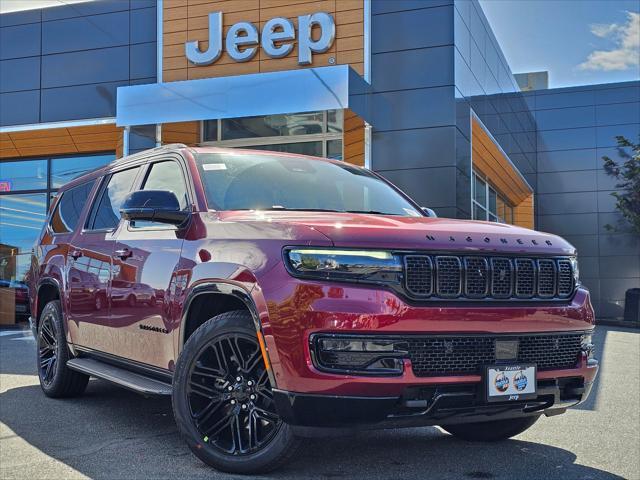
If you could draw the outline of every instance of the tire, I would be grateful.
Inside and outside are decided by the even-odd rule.
[[[65,335],[61,305],[57,299],[46,304],[43,310],[38,324],[37,337],[37,363],[40,385],[45,395],[52,398],[71,397],[81,395],[85,390],[89,380],[89,376],[69,369],[65,363],[71,358]]]
[[[174,416],[179,431],[193,453],[205,463],[221,471],[240,474],[268,473],[286,463],[295,453],[299,444],[290,427],[282,421],[276,413],[270,385],[250,313],[245,311],[232,311],[215,316],[203,324],[189,337],[177,362],[174,378],[172,400]]]
[[[442,425],[441,427],[452,435],[467,441],[492,442],[504,440],[513,437],[522,433],[532,426],[538,420],[539,415],[496,421],[449,425]]]

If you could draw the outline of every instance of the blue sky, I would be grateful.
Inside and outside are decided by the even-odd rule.
[[[640,79],[640,0],[480,0],[483,9],[514,73],[549,70],[550,88],[586,84],[618,82]]]

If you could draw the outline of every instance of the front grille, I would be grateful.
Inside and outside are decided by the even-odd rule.
[[[432,336],[426,337],[416,336],[405,339],[414,374],[419,377],[433,376],[481,374],[484,366],[499,363],[496,358],[495,342],[502,337],[490,336]],[[511,364],[520,363],[535,363],[538,370],[549,370],[575,368],[580,357],[582,333],[569,333],[552,335],[531,335],[507,338],[511,340],[518,340],[519,344],[517,359],[507,362]]]
[[[573,292],[575,287],[573,278],[572,263],[568,258],[515,258],[472,255],[467,256],[410,254],[405,256],[405,287],[409,296],[416,298],[451,299],[515,299],[519,300],[542,299],[567,299]]]

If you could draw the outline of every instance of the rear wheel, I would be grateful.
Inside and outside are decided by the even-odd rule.
[[[57,299],[46,304],[42,312],[38,326],[37,335],[37,348],[38,374],[42,390],[47,396],[56,398],[74,396],[82,394],[86,388],[90,376],[69,369],[66,365],[70,355],[64,332],[61,306]]]
[[[219,470],[235,473],[263,473],[271,471],[283,464],[295,453],[298,443],[289,426],[282,421],[276,411],[271,387],[250,313],[245,311],[232,311],[213,317],[198,328],[187,341],[177,363],[173,391],[173,410],[179,430],[194,454],[203,461]]]
[[[488,442],[504,440],[520,434],[527,430],[538,420],[539,416],[529,416],[519,418],[496,421],[463,424],[447,425],[441,425],[442,428],[451,434],[464,440]]]

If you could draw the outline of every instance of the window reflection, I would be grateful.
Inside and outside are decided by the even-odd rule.
[[[41,160],[15,161],[0,162],[0,180],[5,186],[3,191],[10,192],[29,190],[38,190],[47,188],[47,159]]]
[[[89,171],[100,167],[116,159],[112,153],[107,155],[97,155],[78,157],[54,158],[51,164],[51,187],[55,189],[59,188],[75,178]]]
[[[11,258],[22,252],[30,252],[38,237],[46,217],[46,193],[28,194],[4,195],[0,196],[0,271],[2,279],[21,281],[29,265],[29,261],[19,261]]]

